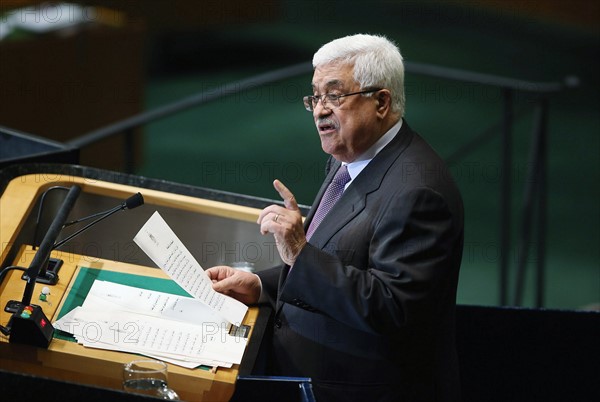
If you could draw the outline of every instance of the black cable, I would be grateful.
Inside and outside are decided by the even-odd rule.
[[[26,271],[27,269],[23,267],[17,266],[8,266],[6,267],[0,271],[0,285],[2,284],[5,274],[11,270],[17,270]]]
[[[23,267],[17,266],[8,266],[6,267],[0,271],[0,285],[1,285],[3,281],[5,276],[9,271],[13,270],[17,270],[26,271],[27,269]],[[5,327],[1,325],[0,326],[0,332],[5,336],[9,336],[11,330],[9,325],[9,327]],[[9,324],[10,326],[10,320],[9,322],[8,326]]]
[[[51,191],[56,189],[67,190],[67,192],[70,188],[69,187],[59,186],[53,186],[44,191],[40,199],[40,205],[39,203],[38,213],[36,218],[36,222],[34,230],[34,234],[33,243],[32,245],[34,250],[37,248],[37,244],[38,230],[39,224],[41,217],[45,200],[46,195]]]

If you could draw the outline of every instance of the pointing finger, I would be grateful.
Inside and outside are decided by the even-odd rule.
[[[285,207],[290,210],[298,210],[298,205],[292,192],[280,181],[276,179],[273,183],[274,187],[284,201]]]

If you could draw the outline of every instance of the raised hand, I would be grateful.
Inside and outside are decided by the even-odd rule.
[[[293,265],[298,255],[307,242],[303,226],[302,216],[294,196],[289,189],[285,186],[279,180],[275,180],[273,184],[276,190],[284,202],[284,207],[277,205],[271,205],[265,208],[260,214],[257,222],[260,226],[261,234],[272,233],[274,236],[277,248],[281,258],[288,265]]]

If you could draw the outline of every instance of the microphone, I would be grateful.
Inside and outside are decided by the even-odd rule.
[[[10,335],[9,341],[43,347],[48,347],[53,337],[53,326],[44,314],[40,306],[30,304],[36,280],[42,269],[47,263],[54,242],[59,233],[81,190],[80,186],[74,185],[69,191],[44,237],[29,267],[26,271],[26,282],[22,302],[9,301],[4,311],[13,313],[7,327],[0,327],[1,332],[6,335]]]
[[[53,249],[57,249],[64,244],[87,229],[117,212],[126,209],[133,209],[144,204],[144,199],[141,193],[138,192],[124,201],[123,203],[109,210],[91,215],[83,218],[68,222],[63,225],[63,228],[68,226],[95,218],[97,219],[53,245]]]
[[[51,276],[55,285],[58,280],[57,270],[64,261],[53,259],[56,266],[55,270],[47,269],[50,252],[58,248],[87,229],[117,212],[126,209],[132,209],[144,204],[144,197],[138,192],[114,208],[69,222],[65,222],[68,214],[72,208],[81,189],[76,185],[71,188],[46,234],[32,262],[23,277],[27,281],[21,302],[9,301],[4,311],[13,312],[11,320],[6,328],[0,326],[1,333],[10,334],[10,342],[22,343],[47,348],[53,337],[53,328],[50,322],[44,315],[40,307],[35,305],[30,305],[35,283],[41,276]],[[92,222],[63,239],[57,242],[56,239],[64,227],[89,220],[96,218]]]
[[[109,210],[94,214],[62,224],[61,229],[78,223],[87,221],[91,219],[98,218],[65,238],[53,244],[51,250],[55,250],[76,236],[90,228],[90,227],[107,218],[117,212],[126,209],[132,209],[144,204],[143,196],[138,192],[117,206]],[[36,282],[51,285],[55,285],[58,280],[58,273],[63,263],[62,259],[48,258],[47,262],[43,265],[38,274]],[[22,275],[23,280],[27,280],[28,273]],[[55,238],[60,234],[57,231]]]
[[[144,204],[144,199],[141,193],[138,192],[132,196],[125,200],[125,205],[127,209],[133,209]]]

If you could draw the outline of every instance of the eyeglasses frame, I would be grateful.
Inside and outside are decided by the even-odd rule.
[[[385,88],[374,88],[361,91],[351,93],[336,95],[327,93],[319,96],[314,95],[308,96],[304,96],[303,100],[305,108],[308,112],[313,112],[315,107],[320,100],[324,108],[331,109],[331,108],[325,105],[330,104],[332,100],[338,102],[335,108],[339,107],[339,98],[368,93],[376,92],[381,90]],[[326,102],[324,101],[325,97],[329,97],[329,101]],[[313,99],[318,99],[314,102],[313,106]]]

